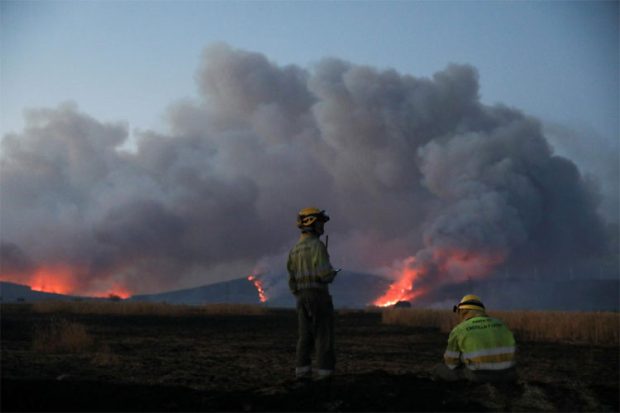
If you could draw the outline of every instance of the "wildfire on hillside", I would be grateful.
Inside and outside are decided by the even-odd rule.
[[[254,275],[250,275],[246,278],[253,284],[256,289],[257,290],[260,302],[262,303],[266,302],[268,298],[266,294],[264,289],[263,282],[255,276]]]
[[[79,282],[79,274],[82,272],[64,264],[51,264],[37,268],[31,272],[22,274],[0,274],[0,281],[4,281],[27,285],[34,291],[67,295],[76,295],[96,297],[118,297],[124,299],[129,297],[133,294],[128,288],[118,282],[114,282],[110,285],[90,286],[85,286]]]
[[[380,307],[390,307],[400,301],[412,301],[426,294],[434,287],[453,282],[461,282],[467,279],[484,277],[492,273],[493,269],[505,260],[505,255],[499,252],[475,252],[450,249],[434,251],[430,262],[423,264],[417,261],[415,257],[411,256],[403,260],[394,271],[396,275],[396,279],[382,296],[376,299],[373,304]],[[424,278],[424,287],[420,287],[420,280]]]
[[[68,266],[60,265],[53,265],[39,268],[26,280],[33,291],[37,291],[60,294],[71,294],[75,293],[75,286],[76,282],[74,272]]]
[[[387,307],[395,304],[400,301],[408,301],[413,300],[423,294],[424,294],[424,290],[418,289],[414,289],[415,280],[421,275],[421,270],[414,267],[415,259],[414,257],[408,257],[403,261],[402,266],[398,271],[399,273],[396,281],[392,283],[386,292],[380,297],[375,300],[373,304],[380,307]]]

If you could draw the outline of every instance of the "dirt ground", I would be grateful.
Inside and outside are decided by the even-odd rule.
[[[619,348],[564,344],[518,342],[519,382],[509,385],[434,382],[430,377],[429,370],[441,360],[447,336],[435,329],[382,325],[380,314],[360,311],[338,312],[336,324],[337,346],[337,374],[330,384],[315,383],[298,388],[293,379],[296,332],[296,317],[293,310],[274,310],[265,315],[245,316],[128,316],[53,314],[33,314],[27,305],[9,307],[3,304],[1,314],[1,411],[619,411]],[[33,338],[37,331],[60,319],[83,324],[94,341],[89,348],[77,353],[33,351]]]

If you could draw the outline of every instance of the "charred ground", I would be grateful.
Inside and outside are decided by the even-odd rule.
[[[2,356],[2,411],[558,411],[619,411],[619,347],[599,347],[562,343],[519,342],[519,382],[515,385],[468,384],[447,384],[432,381],[428,372],[441,359],[447,336],[435,329],[382,325],[380,313],[356,311],[339,311],[336,324],[338,373],[330,385],[314,384],[297,389],[292,379],[296,334],[296,317],[292,310],[273,310],[264,315],[232,315],[186,316],[39,314],[32,312],[28,305],[3,305],[1,314]],[[84,325],[93,344],[77,352],[34,351],[33,341],[38,332],[60,319]]]

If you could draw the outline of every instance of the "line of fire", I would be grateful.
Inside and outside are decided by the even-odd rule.
[[[401,260],[396,261],[381,274],[373,273],[369,275],[381,282],[364,291],[365,295],[351,293],[352,297],[343,305],[361,307],[388,307],[401,305],[426,306],[433,303],[441,303],[445,298],[443,293],[438,293],[439,289],[467,282],[497,281],[503,279],[499,273],[507,257],[500,252],[477,252],[447,249],[434,251],[430,258],[423,259],[420,254],[408,256]],[[0,273],[0,282],[25,285],[35,292],[55,294],[51,299],[61,298],[61,296],[118,300],[134,300],[142,294],[131,289],[124,283],[111,277],[96,277],[98,284],[82,282],[94,277],[87,277],[88,269],[72,267],[66,264],[58,263],[35,268],[27,273]],[[273,307],[294,305],[290,302],[290,293],[287,287],[288,276],[284,271],[259,269],[255,267],[250,274],[239,279],[217,283],[192,288],[212,288],[214,292],[208,299],[190,304],[199,304],[217,302],[233,303],[238,302],[249,303],[253,302]],[[348,281],[343,281],[342,285],[347,284],[347,288],[337,289],[334,298],[337,305],[342,303],[342,293],[346,290],[362,291],[364,286],[356,286],[357,280],[355,272],[345,270],[336,278],[351,277]],[[253,287],[253,298],[243,286],[248,284]],[[19,301],[29,301],[22,293]],[[7,293],[3,293],[2,302],[11,302],[5,298]],[[592,284],[597,290],[604,287]],[[534,275],[538,274],[537,268],[533,270]],[[521,284],[524,279],[515,279]],[[186,303],[179,299],[177,303]]]

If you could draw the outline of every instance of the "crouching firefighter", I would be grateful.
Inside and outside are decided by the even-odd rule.
[[[433,371],[434,378],[448,381],[465,380],[480,382],[513,381],[517,379],[514,359],[516,348],[515,340],[513,334],[503,322],[486,314],[484,305],[479,297],[475,295],[465,295],[459,303],[453,307],[453,312],[457,313],[461,322],[450,333],[447,346],[444,355],[444,364],[437,365]]]
[[[329,219],[325,212],[316,208],[305,208],[300,211],[297,217],[297,226],[301,231],[301,235],[297,243],[291,250],[288,257],[287,268],[289,276],[289,288],[296,298],[298,319],[298,338],[296,352],[296,378],[300,380],[309,380],[312,376],[312,368],[311,353],[316,350],[317,380],[330,378],[333,374],[335,365],[334,342],[334,327],[333,304],[327,285],[333,281],[337,273],[331,265],[326,245],[319,238],[324,232],[324,225]]]

